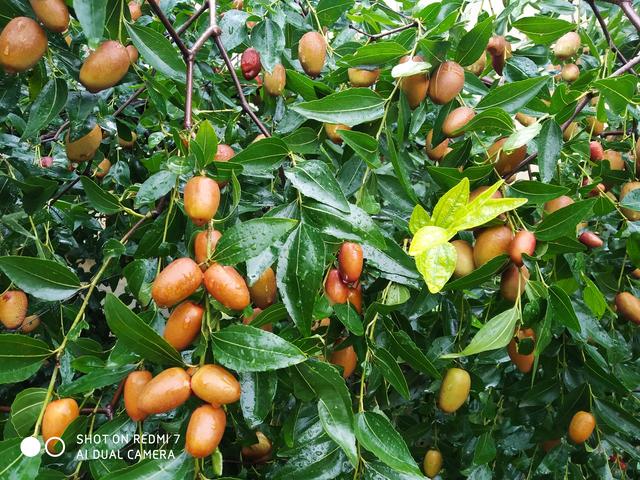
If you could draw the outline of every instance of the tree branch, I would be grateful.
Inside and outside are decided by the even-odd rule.
[[[72,188],[78,183],[83,176],[88,176],[90,172],[93,162],[93,158],[88,162],[84,171],[73,180],[68,183],[56,194],[52,197],[48,203],[49,207],[51,206]]]
[[[181,39],[179,34],[174,28],[155,0],[146,0],[152,10],[160,20],[163,24],[165,28],[169,35],[176,45],[182,54],[184,58],[187,58],[189,54],[189,50]]]
[[[623,64],[629,62],[615,45],[613,41],[607,26],[599,10],[596,5],[594,0],[586,0],[593,12],[603,32],[603,34],[611,50],[614,51],[618,58]]]
[[[383,32],[376,34],[371,34],[362,30],[358,28],[353,25],[349,25],[349,27],[357,32],[366,36],[374,41],[387,36],[392,35],[417,26],[417,21],[413,20],[411,23],[398,27],[394,29]]]
[[[640,16],[634,9],[630,0],[619,0],[618,4],[631,23],[632,23],[638,32],[640,33]]]

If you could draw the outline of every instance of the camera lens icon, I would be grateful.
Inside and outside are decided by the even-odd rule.
[[[21,441],[20,446],[21,452],[24,456],[29,458],[37,456],[41,451],[41,444],[37,437],[26,437]],[[60,437],[54,436],[47,440],[44,445],[44,451],[51,457],[58,457],[64,454],[66,446],[64,441]],[[61,450],[57,453],[50,449],[56,442],[60,442],[61,446]]]
[[[45,444],[45,452],[51,457],[59,457],[64,454],[66,446],[64,441],[59,437],[55,436],[48,438]],[[49,445],[53,442],[54,446],[56,442],[60,442],[61,446],[60,451],[56,453],[49,449]]]

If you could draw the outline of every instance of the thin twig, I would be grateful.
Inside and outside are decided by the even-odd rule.
[[[640,33],[640,16],[634,9],[631,1],[627,0],[619,0],[617,3],[620,7],[623,12],[636,29]]]
[[[73,180],[67,184],[55,195],[51,199],[48,203],[50,207],[51,206],[72,188],[78,183],[83,176],[89,176],[93,162],[93,158],[88,162],[84,171]]]
[[[596,5],[594,0],[586,0],[593,12],[603,32],[603,34],[611,50],[614,51],[620,61],[624,64],[628,61],[620,51],[615,45],[609,31],[607,26],[599,10]]]
[[[371,34],[360,29],[350,24],[350,28],[361,34],[362,34],[374,41],[387,36],[392,35],[417,26],[418,22],[414,20],[410,23],[396,28],[394,29],[383,32],[376,34]]]
[[[180,37],[179,33],[175,30],[173,26],[166,16],[162,11],[158,4],[155,0],[147,0],[150,7],[153,11],[158,17],[160,19],[169,35],[181,52],[185,59],[189,54],[189,50]]]

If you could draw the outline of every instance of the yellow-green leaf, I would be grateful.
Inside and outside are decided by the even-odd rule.
[[[425,226],[418,230],[412,240],[409,250],[409,255],[414,256],[418,255],[429,249],[448,242],[450,235],[445,229],[435,226]]]
[[[495,218],[501,214],[515,209],[526,203],[528,199],[520,198],[502,198],[498,199],[488,199],[485,203],[474,208],[471,205],[467,208],[466,215],[457,222],[453,227],[457,231],[470,229],[482,225]]]
[[[427,211],[420,205],[416,205],[411,215],[409,222],[409,228],[411,232],[414,236],[418,230],[423,227],[432,225],[431,219]]]
[[[432,223],[440,227],[447,228],[451,227],[455,219],[455,214],[465,207],[468,203],[470,190],[469,185],[469,178],[463,177],[461,181],[454,187],[444,194],[440,199],[433,210]]]
[[[418,271],[422,274],[430,292],[437,293],[443,288],[454,272],[457,260],[457,252],[455,248],[452,244],[448,242],[428,249],[416,257],[416,264]]]

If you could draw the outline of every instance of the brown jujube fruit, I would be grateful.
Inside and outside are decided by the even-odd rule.
[[[477,235],[476,241],[474,247],[474,260],[476,268],[478,268],[499,255],[508,253],[513,236],[511,229],[505,225],[488,228]]]
[[[576,444],[583,444],[591,435],[596,425],[596,421],[594,416],[591,413],[583,411],[578,411],[572,418],[569,426],[568,433],[570,440]]]
[[[580,69],[576,64],[572,63],[564,64],[561,71],[561,77],[564,81],[569,82],[574,82],[579,78],[580,74]]]
[[[286,85],[286,71],[284,67],[280,64],[276,64],[271,73],[265,71],[264,74],[263,83],[264,87],[268,93],[272,96],[280,96],[283,92]]]
[[[460,136],[465,133],[464,128],[475,116],[475,112],[471,107],[461,106],[451,111],[445,119],[442,125],[442,133],[446,136],[452,138]]]
[[[222,162],[226,162],[230,160],[235,156],[235,152],[231,146],[224,144],[219,144],[216,153],[214,157],[214,161]],[[228,181],[218,181],[219,188],[222,188],[227,185]]]
[[[430,478],[437,476],[440,471],[442,467],[443,459],[441,452],[435,449],[431,449],[426,452],[423,461],[423,467],[425,475]]]
[[[23,333],[30,333],[36,329],[40,325],[41,321],[39,315],[31,315],[27,317],[26,316],[19,330]]]
[[[631,276],[632,276],[637,279],[640,279],[640,269],[636,268],[631,272]]]
[[[601,143],[597,141],[591,141],[590,144],[590,159],[593,161],[600,161],[604,159],[604,151],[603,147]]]
[[[130,139],[128,140],[119,136],[118,137],[118,145],[126,149],[130,149],[134,146],[137,139],[137,133],[132,131]]]
[[[464,68],[476,76],[480,76],[483,72],[486,66],[486,55],[484,51],[481,56],[472,64]]]
[[[338,255],[338,267],[342,280],[347,283],[354,283],[359,279],[363,269],[363,252],[362,248],[359,244],[352,242],[344,242],[341,246]]]
[[[558,39],[553,49],[554,53],[559,59],[564,60],[569,58],[575,55],[578,51],[581,44],[581,40],[579,35],[575,32],[569,32],[564,35]]]
[[[271,267],[268,267],[253,285],[249,287],[250,296],[253,304],[262,309],[265,309],[274,303],[277,292],[275,273]]]
[[[545,452],[548,452],[557,446],[561,443],[561,440],[558,438],[544,441],[542,444],[542,446]]]
[[[323,69],[325,63],[327,46],[325,39],[320,33],[313,31],[305,33],[299,41],[298,50],[298,58],[302,67],[306,74],[313,78],[317,77]]]
[[[325,123],[324,126],[325,132],[328,138],[334,143],[339,145],[343,143],[339,130],[352,130],[349,126],[342,124],[333,124]]]
[[[128,45],[127,47],[126,45],[126,50],[129,57],[129,60],[130,64],[136,64],[139,58],[139,52],[137,48],[133,45]]]
[[[621,171],[625,169],[625,164],[621,152],[616,151],[614,150],[608,149],[604,151],[603,160],[608,160],[610,165],[611,170],[616,170]]]
[[[125,409],[131,420],[135,422],[144,420],[147,416],[147,413],[140,408],[139,404],[141,393],[146,385],[151,381],[152,377],[151,372],[144,370],[131,372],[127,377],[125,381],[123,394],[124,398]]]
[[[350,82],[353,87],[369,87],[373,85],[378,79],[381,71],[377,68],[371,70],[355,68],[348,68],[348,77]]]
[[[497,56],[505,54],[506,40],[504,36],[494,35],[490,39],[487,45],[486,50],[491,56]]]
[[[222,233],[216,230],[205,230],[207,231],[202,231],[197,234],[194,241],[194,251],[195,261],[199,264],[204,271],[207,267],[206,263],[209,257],[215,252],[215,248],[222,235]]]
[[[574,203],[574,201],[571,197],[563,196],[558,197],[549,201],[544,204],[544,209],[545,213],[549,214],[553,213],[558,210]]]
[[[588,231],[586,231],[581,233],[578,239],[580,242],[589,248],[601,248],[604,244],[603,240],[595,233]]]
[[[362,314],[362,287],[360,283],[356,286],[348,289],[347,302],[351,304],[359,314]]]
[[[191,379],[191,388],[194,394],[206,402],[216,405],[223,405],[237,402],[240,398],[241,390],[239,382],[229,371],[218,365],[207,364],[200,367]]]
[[[98,165],[95,171],[94,176],[99,179],[101,179],[105,177],[109,172],[111,168],[112,165],[110,161],[111,160],[104,158]]]
[[[99,125],[95,125],[91,131],[82,137],[70,142],[70,134],[68,131],[65,137],[65,144],[68,161],[77,163],[92,160],[102,141],[102,131]]]
[[[178,258],[164,268],[156,278],[152,286],[152,296],[157,305],[161,307],[170,307],[177,304],[191,295],[199,288],[203,280],[203,274],[198,265],[191,258]]]
[[[503,149],[504,144],[508,139],[505,137],[498,140],[488,148],[487,152],[490,162],[494,163],[496,171],[501,175],[503,175],[516,169],[526,157],[527,153],[526,144],[513,150],[508,152]]]
[[[204,458],[210,456],[217,448],[223,436],[226,426],[226,412],[221,408],[210,405],[202,405],[194,410],[190,418],[186,433],[185,450],[192,456],[196,458]]]
[[[455,247],[457,254],[456,266],[453,274],[454,278],[459,278],[467,275],[471,273],[475,270],[475,265],[474,261],[473,248],[469,243],[463,240],[455,240],[450,243]]]
[[[256,436],[258,440],[258,443],[248,446],[242,447],[241,451],[243,458],[251,461],[257,463],[267,460],[270,456],[272,451],[272,442],[261,432],[256,430]]]
[[[132,21],[136,21],[142,16],[142,12],[141,7],[139,3],[135,1],[129,1],[128,6],[129,10]]]
[[[446,155],[449,142],[448,138],[444,139],[440,144],[433,148],[432,142],[433,136],[433,130],[429,130],[426,137],[425,144],[425,150],[428,156],[431,160],[438,161],[442,159]]]
[[[68,29],[70,16],[68,8],[63,0],[30,0],[30,3],[37,17],[43,24],[46,28],[54,32],[61,33]]]
[[[534,234],[526,230],[519,230],[515,235],[509,247],[509,253],[511,261],[518,266],[523,266],[523,260],[522,255],[525,254],[532,256],[536,247],[536,239]]]
[[[489,186],[480,186],[470,192],[469,197],[469,203],[470,203],[477,198],[477,196],[484,192],[490,188]],[[502,198],[502,193],[498,190],[497,190],[492,194],[491,198],[493,198],[497,199]]]
[[[241,58],[241,70],[245,79],[247,80],[251,80],[257,76],[260,72],[262,68],[261,60],[260,55],[256,49],[252,48],[248,48],[242,53]]]
[[[117,85],[127,72],[131,63],[128,51],[121,43],[112,40],[108,40],[99,45],[97,49],[89,55],[81,67],[79,77],[80,81],[90,92],[95,93],[100,91]]]
[[[628,320],[636,324],[640,325],[640,300],[632,294],[628,292],[621,292],[616,295],[615,299],[615,303],[618,313]]]
[[[42,433],[43,439],[46,443],[51,437],[61,437],[66,429],[80,414],[79,408],[77,402],[71,398],[63,398],[49,403],[46,408],[42,420]],[[50,451],[58,443],[57,439],[48,443],[47,448]]]
[[[620,202],[622,202],[627,195],[631,192],[639,188],[640,188],[640,182],[628,182],[622,186],[620,193]],[[640,220],[640,212],[632,209],[622,207],[621,210],[623,214],[628,220],[632,221],[636,221]]]
[[[23,72],[31,68],[37,64],[47,50],[48,42],[47,37],[44,31],[37,22],[27,17],[16,17],[9,21],[0,34],[0,64],[8,74]]]
[[[170,315],[164,328],[163,336],[169,344],[179,351],[183,350],[190,345],[200,332],[204,310],[201,306],[190,301],[186,301],[177,306]]]
[[[446,61],[440,65],[432,77],[429,83],[428,94],[431,100],[437,104],[446,104],[455,98],[462,90],[464,86],[464,69],[457,63],[450,61]]]
[[[250,325],[255,318],[262,312],[262,308],[257,307],[253,309],[253,313],[249,316],[244,316],[243,319],[243,324],[246,325]],[[273,324],[270,323],[263,325],[260,328],[265,331],[272,332],[272,325]]]
[[[216,215],[220,201],[220,189],[216,181],[206,176],[194,176],[185,184],[183,196],[185,212],[196,226],[201,226],[209,222]]]
[[[594,116],[590,116],[586,118],[586,122],[588,126],[588,130],[590,131],[592,135],[599,135],[603,133],[605,128],[605,123],[600,121]]]
[[[534,353],[532,348],[531,353],[525,354],[518,352],[518,342],[525,339],[529,339],[533,342],[535,342],[535,331],[529,328],[524,329],[519,329],[514,338],[512,338],[507,348],[508,354],[511,360],[522,373],[529,373],[532,369],[535,358]]]
[[[332,353],[330,357],[330,363],[339,366],[343,368],[343,378],[348,378],[355,370],[357,363],[357,356],[352,344],[344,348],[339,348],[338,345],[343,342],[341,340],[336,343],[336,349]]]
[[[452,413],[458,410],[466,401],[469,395],[471,383],[470,377],[467,371],[459,368],[450,368],[445,375],[439,391],[438,401],[438,405],[440,409],[447,413]]]
[[[15,329],[22,325],[25,319],[28,307],[28,298],[24,292],[17,290],[10,290],[4,292],[0,297],[0,322],[8,329]]]
[[[190,386],[191,378],[184,369],[177,367],[173,367],[163,371],[149,381],[142,389],[139,395],[138,404],[138,408],[148,414],[157,414],[166,412],[174,409],[185,403],[191,395],[191,388]]]
[[[342,304],[347,302],[348,296],[348,287],[343,282],[340,276],[338,269],[331,269],[327,277],[325,284],[325,292],[328,299],[331,304]]]
[[[415,109],[426,97],[429,85],[429,78],[424,72],[410,76],[399,78],[399,88],[403,91],[406,96],[411,109]],[[415,62],[422,62],[425,60],[420,56],[404,56],[399,61],[400,64],[405,63],[411,60]]]
[[[536,118],[532,116],[525,114],[521,112],[517,112],[515,116],[516,120],[524,126],[529,126],[535,123],[536,122]]]
[[[530,275],[526,266],[519,267],[511,263],[504,272],[501,277],[500,293],[504,299],[512,303],[516,301],[517,299],[524,291]]]
[[[250,302],[250,297],[249,290],[243,277],[231,266],[223,266],[214,262],[205,272],[204,277],[204,282],[208,292],[219,302],[227,308],[234,310],[242,310],[248,306]]]

